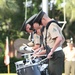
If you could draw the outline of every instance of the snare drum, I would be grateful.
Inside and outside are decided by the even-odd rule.
[[[48,66],[48,64],[42,64],[40,68],[40,71],[44,71]]]
[[[16,70],[21,67],[24,66],[23,60],[15,62]]]
[[[40,70],[37,63],[33,64],[31,64],[25,65],[21,67],[16,69],[18,75],[41,75]]]
[[[48,72],[48,64],[42,64],[40,68],[41,75],[49,75]]]

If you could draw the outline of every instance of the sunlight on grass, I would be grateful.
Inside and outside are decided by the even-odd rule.
[[[8,73],[10,74],[4,73],[0,73],[0,75],[18,75],[15,73]],[[64,75],[66,74],[61,74]]]
[[[6,73],[0,73],[0,75],[18,75],[15,73],[8,73],[10,74]]]

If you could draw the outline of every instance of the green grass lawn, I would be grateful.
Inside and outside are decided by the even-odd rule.
[[[6,73],[0,73],[0,75],[18,75],[15,73],[8,73],[10,74]],[[64,75],[66,74],[61,74]]]
[[[18,75],[15,73],[8,73],[10,74],[6,73],[0,73],[0,75]]]

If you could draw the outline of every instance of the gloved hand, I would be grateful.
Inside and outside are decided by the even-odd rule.
[[[26,48],[25,46],[25,50],[29,51],[33,51],[32,47],[27,46]]]
[[[20,50],[32,51],[33,51],[32,47],[27,46],[26,44],[22,44],[24,45],[20,46],[19,50],[22,51]]]
[[[20,46],[19,50],[21,51],[22,50],[26,50],[24,49],[28,47],[24,45],[22,45],[23,46]]]

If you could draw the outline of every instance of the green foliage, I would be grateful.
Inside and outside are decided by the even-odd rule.
[[[65,6],[67,11],[66,12],[67,17],[69,17],[71,22],[74,20],[75,20],[75,14],[74,16],[75,12],[75,0],[67,0],[66,2],[66,6]],[[68,13],[67,14],[67,12],[68,12]]]
[[[57,9],[61,9],[62,7],[61,8],[61,3],[63,3],[63,0],[57,0],[57,4],[56,2]]]
[[[0,73],[7,73],[7,66],[4,65],[4,58],[2,57],[0,57],[0,65],[1,63],[0,68]]]
[[[22,60],[24,60],[24,58],[16,59],[18,58],[11,58],[10,61],[10,73],[16,73],[15,61],[16,62]],[[4,63],[4,57],[0,57],[0,73],[7,73],[7,67]]]
[[[25,2],[25,0],[11,0],[13,1],[9,0],[1,0],[0,3],[0,10],[1,8],[0,15],[0,30],[1,36],[0,40],[4,40],[3,41],[4,44],[5,42],[6,35],[7,37],[8,35],[10,40],[14,39],[14,40],[18,38],[22,38],[20,37],[25,38],[29,37],[27,36],[29,35],[20,31],[20,30],[25,17],[25,8],[23,2]],[[27,8],[27,19],[34,14],[38,12],[39,12],[40,8],[39,10],[39,4],[41,4],[41,1],[39,0],[34,1],[36,0],[31,1],[33,2],[34,6],[33,5],[29,8]]]
[[[4,48],[5,48],[3,43],[0,41],[0,57],[4,56]]]
[[[11,39],[16,39],[21,37],[20,34],[21,33],[20,29],[22,24],[24,20],[24,12],[23,1],[25,0],[11,0],[13,1],[9,0],[1,0],[0,3],[1,1],[0,6],[0,10],[1,8],[0,15],[0,20],[1,18],[0,23],[0,30],[1,36],[0,40],[3,40],[4,43],[6,41],[4,39],[7,37],[5,36],[9,36],[10,40]],[[10,34],[11,35],[9,35],[9,34]]]
[[[24,33],[26,32],[21,32],[20,30],[23,22],[25,19],[25,7],[23,3],[23,2],[27,1],[25,0],[0,0],[0,42],[1,46],[0,46],[2,49],[2,51],[4,51],[4,47],[6,36],[10,37],[9,38],[9,40],[15,40],[19,38],[25,38],[27,39],[29,34]],[[63,31],[65,31],[65,33],[64,33],[66,37],[69,37],[69,31],[70,27],[71,29],[70,31],[73,33],[70,35],[74,36],[75,32],[74,23],[73,25],[72,21],[75,21],[75,14],[74,16],[75,12],[75,0],[65,0],[66,1],[66,5],[65,5],[67,22],[66,26]],[[57,1],[56,5],[53,6],[53,10],[49,10],[51,9],[48,7],[49,9],[48,14],[49,12],[49,17],[54,18],[54,19],[63,21],[64,19],[63,7],[60,7],[61,4],[64,0],[57,0]],[[42,2],[42,0],[32,0],[32,2],[32,6],[27,8],[27,19],[34,14],[39,12],[42,8],[39,7]],[[26,0],[29,1],[31,1],[31,0]],[[49,1],[51,0],[47,0]]]

